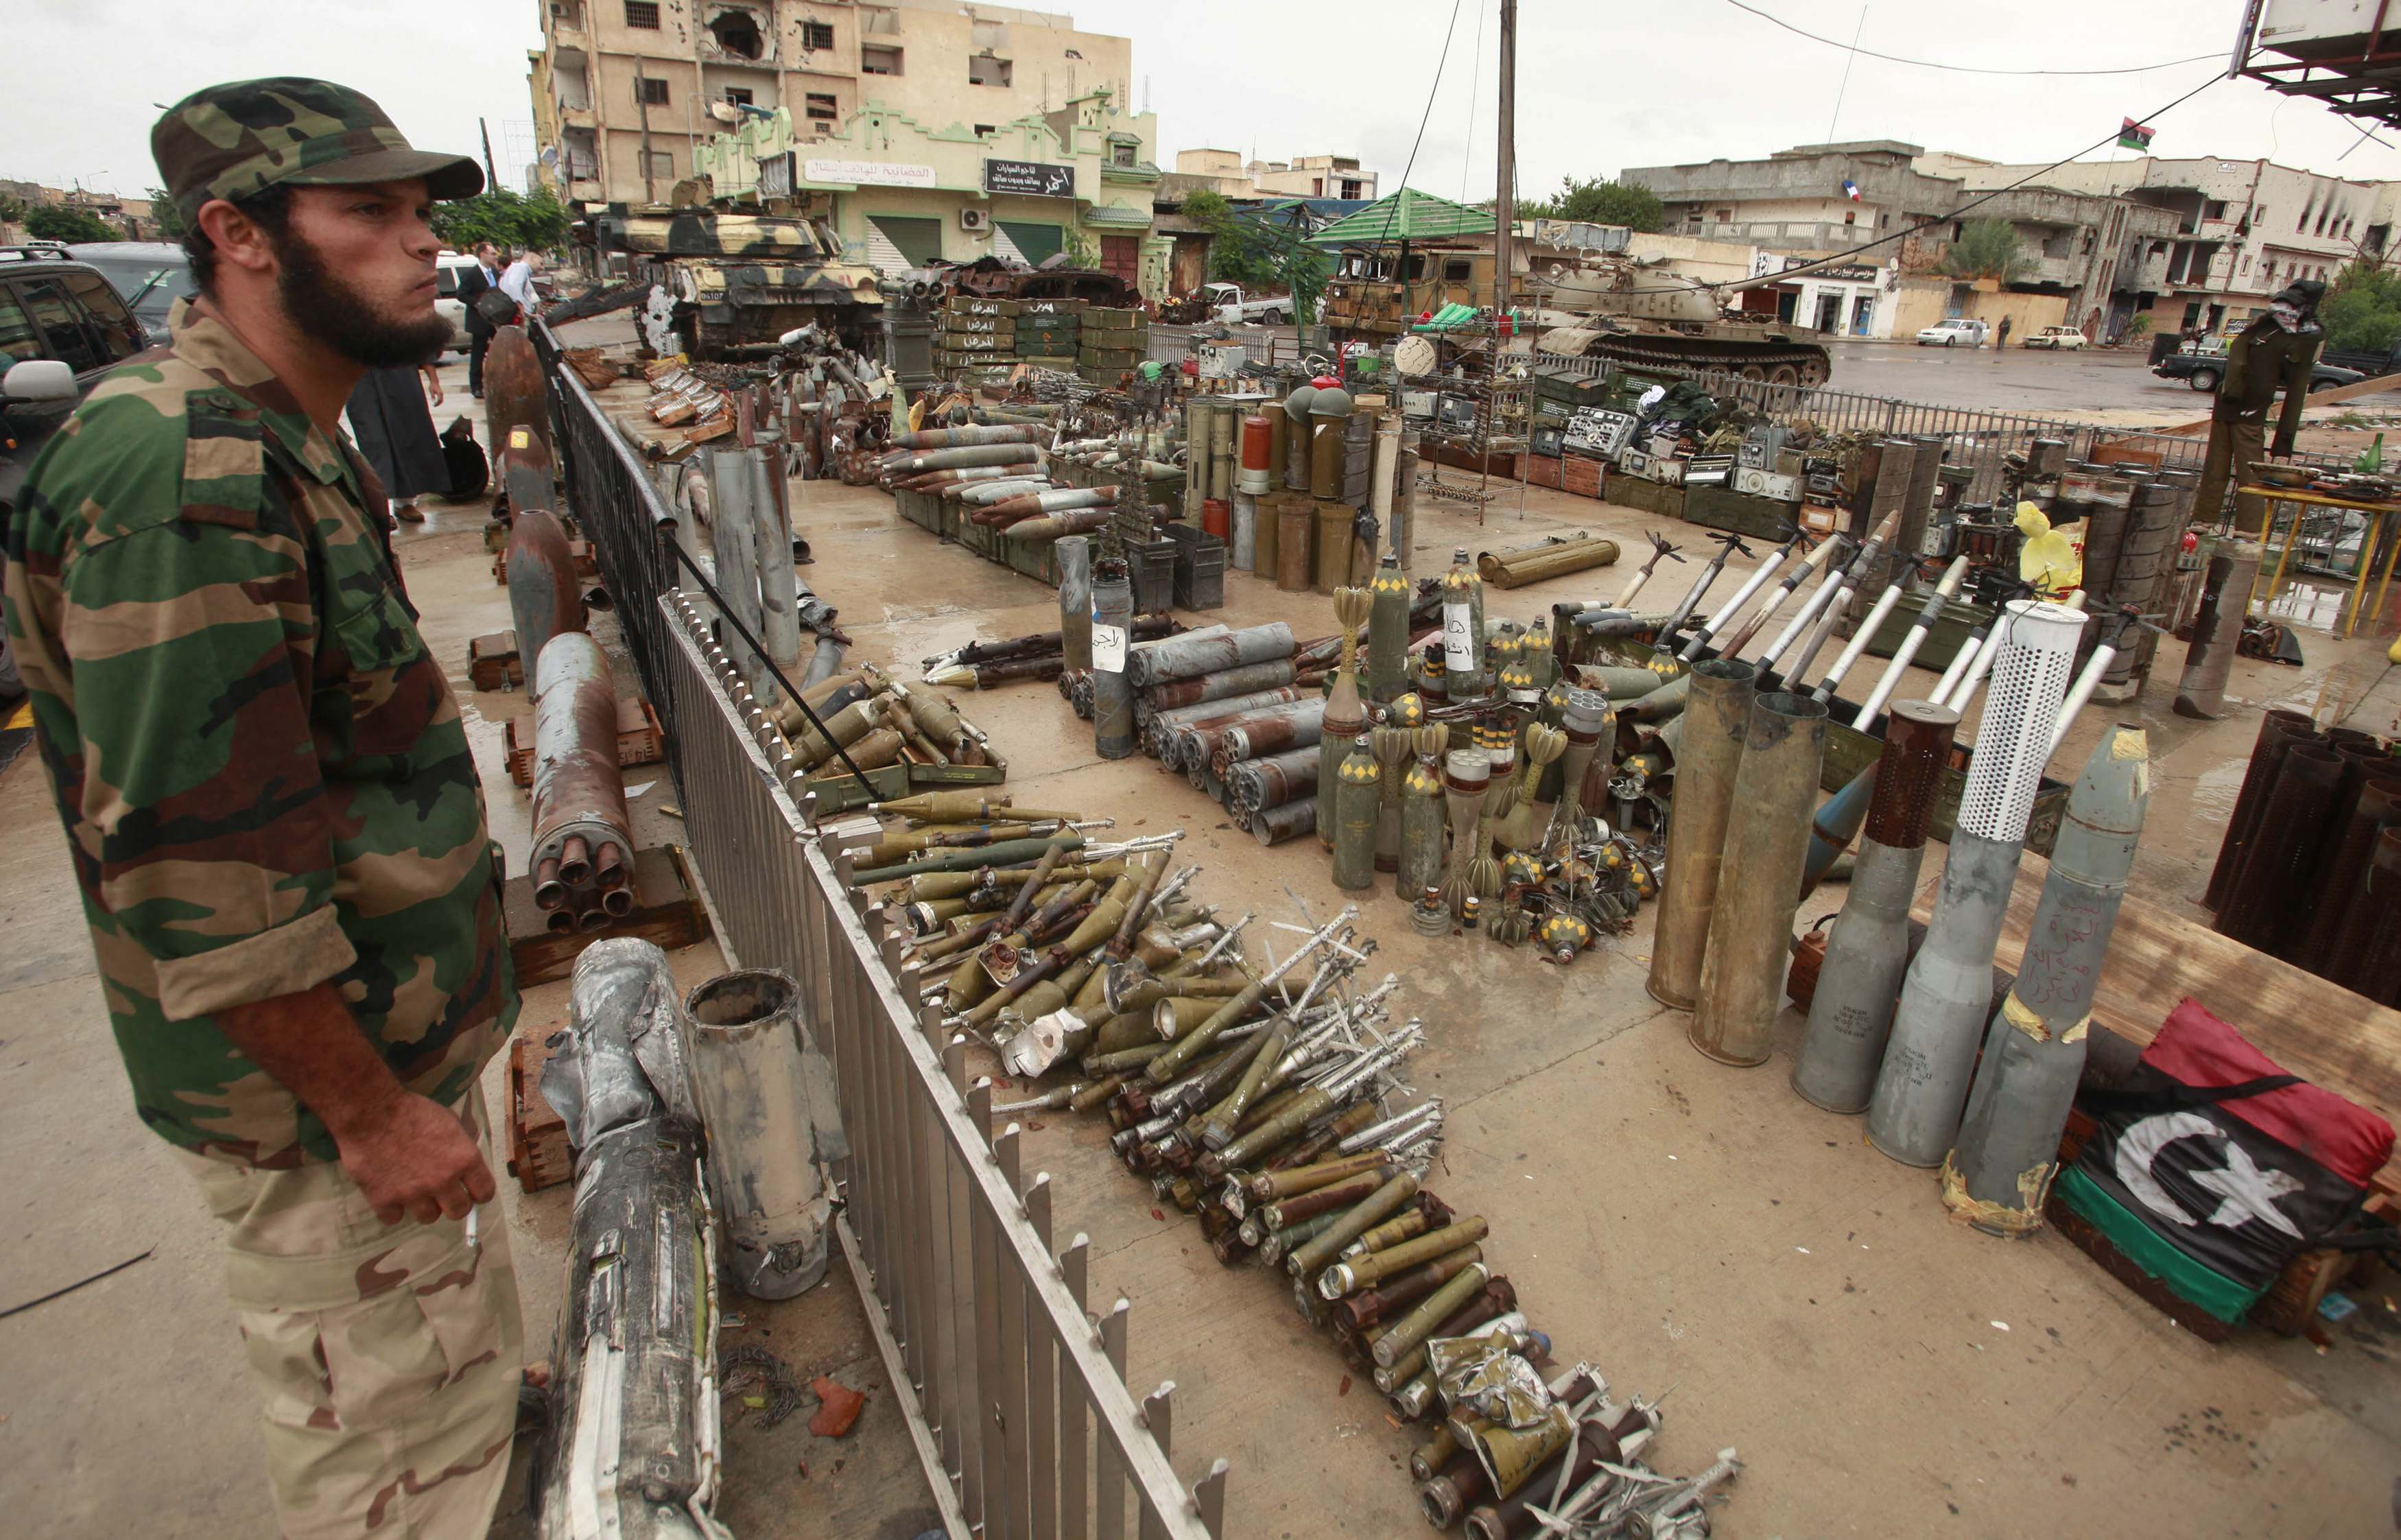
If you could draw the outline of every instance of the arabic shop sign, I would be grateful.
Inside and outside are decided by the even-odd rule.
[[[830,159],[810,158],[804,164],[805,180],[813,184],[848,184],[856,186],[885,186],[932,188],[937,183],[936,170],[931,166],[850,159]]]
[[[1076,196],[1075,168],[1071,165],[987,158],[984,163],[984,191],[989,194],[1011,194],[1072,199]]]

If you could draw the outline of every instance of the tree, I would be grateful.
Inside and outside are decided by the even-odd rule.
[[[1660,199],[1648,188],[1612,180],[1567,177],[1558,195],[1521,206],[1518,212],[1525,216],[1623,226],[1638,233],[1655,233],[1661,229],[1665,213]]]
[[[1307,244],[1308,227],[1304,205],[1297,199],[1279,208],[1238,211],[1223,197],[1207,188],[1186,194],[1181,213],[1213,235],[1209,275],[1216,281],[1235,283],[1250,290],[1283,290],[1292,296],[1295,321],[1303,326],[1313,323],[1315,303],[1324,289],[1329,270],[1324,255]]]
[[[31,240],[66,243],[106,242],[123,240],[121,232],[108,225],[88,210],[68,206],[45,204],[29,209],[22,223]]]
[[[158,228],[158,239],[167,241],[178,241],[184,237],[185,227],[180,211],[164,188],[152,187],[147,194],[152,209],[151,219]]]
[[[2005,283],[2021,279],[2035,267],[2034,260],[2024,252],[2014,226],[2003,219],[1980,219],[1967,224],[1958,239],[1944,251],[1939,264],[1940,271],[1947,276],[1972,281],[1990,279]]]
[[[431,222],[437,236],[455,250],[470,251],[476,242],[487,240],[504,248],[547,250],[565,244],[574,224],[571,213],[545,186],[528,198],[504,189],[491,189],[468,199],[435,204]]]
[[[2339,270],[2319,308],[2319,319],[2326,331],[2325,347],[2329,351],[2388,352],[2401,337],[2401,273],[2364,259],[2355,259]]]

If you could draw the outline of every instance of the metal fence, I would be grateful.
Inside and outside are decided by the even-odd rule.
[[[2007,456],[2022,452],[2034,438],[2056,439],[2066,444],[2070,460],[2091,460],[2105,449],[2163,470],[2201,471],[2206,454],[2207,435],[2167,433],[2067,421],[2030,415],[1911,402],[1818,387],[1775,384],[1723,371],[1646,365],[1632,367],[1598,357],[1556,358],[1537,355],[1538,364],[1589,378],[1612,379],[1627,375],[1645,379],[1667,378],[1691,379],[1714,397],[1731,399],[1787,428],[1807,423],[1827,431],[1873,433],[1880,436],[1940,435],[1946,443],[1945,462],[1974,467],[1976,474],[1966,494],[1972,501],[1988,501],[2001,494]],[[2297,455],[2296,461],[2328,470],[2346,470],[2349,464],[2326,456]]]
[[[965,1037],[945,1032],[914,966],[902,964],[897,916],[847,884],[852,853],[874,837],[870,825],[825,832],[812,828],[798,764],[716,639],[701,603],[668,581],[673,524],[641,464],[572,372],[556,367],[556,341],[539,329],[572,511],[594,548],[648,694],[665,726],[691,852],[729,965],[785,969],[803,985],[810,1036],[833,1062],[846,1147],[834,1172],[844,1198],[836,1227],[945,1527],[955,1540],[1208,1540],[1221,1534],[1228,1465],[1220,1460],[1187,1492],[1170,1464],[1173,1382],[1137,1402],[1124,1382],[1131,1304],[1122,1298],[1096,1320],[1085,1309],[1091,1248],[1085,1235],[1054,1245],[1049,1175],[1025,1176],[1016,1123],[995,1129],[990,1079],[967,1077]]]
[[[646,465],[611,424],[583,381],[561,363],[562,346],[548,325],[537,318],[528,328],[546,376],[568,507],[576,514],[582,533],[591,543],[645,692],[664,724],[675,722],[676,703],[656,601],[678,582],[671,547],[678,536],[676,515],[660,497]],[[679,787],[682,773],[669,728],[670,764]]]

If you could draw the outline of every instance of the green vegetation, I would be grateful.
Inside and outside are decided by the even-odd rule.
[[[1213,235],[1210,277],[1261,293],[1283,290],[1291,294],[1296,321],[1302,325],[1313,324],[1316,304],[1330,272],[1324,256],[1307,244],[1301,205],[1297,201],[1283,209],[1244,219],[1224,197],[1205,188],[1186,194],[1182,213]]]
[[[1530,200],[1517,210],[1521,217],[1547,218],[1624,226],[1638,233],[1657,233],[1661,228],[1665,215],[1660,199],[1649,189],[1611,180],[1565,178],[1561,191],[1548,199]]]
[[[2020,279],[2035,268],[2034,260],[2024,253],[2015,227],[2004,219],[1983,219],[1967,223],[1960,238],[1944,250],[1939,265],[1941,272],[1951,277],[1973,281],[1990,279],[2006,283]]]
[[[488,190],[473,198],[435,204],[431,221],[436,235],[454,250],[469,252],[477,241],[489,241],[505,249],[553,250],[566,244],[574,216],[546,187],[528,198],[503,189]]]
[[[152,220],[158,227],[158,240],[169,241],[180,241],[185,232],[185,225],[180,212],[164,188],[153,187],[146,193],[152,206]]]
[[[30,240],[75,243],[117,241],[125,239],[122,231],[107,224],[88,210],[59,205],[39,205],[27,210],[22,222]]]
[[[2401,273],[2368,261],[2356,259],[2340,269],[2321,304],[2318,316],[2326,331],[2326,351],[2387,352],[2401,337]]]

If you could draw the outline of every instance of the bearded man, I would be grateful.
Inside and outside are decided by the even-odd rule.
[[[477,1074],[512,1026],[518,1002],[501,918],[498,863],[458,705],[421,638],[394,563],[383,491],[337,427],[345,401],[365,369],[422,364],[443,348],[430,201],[481,189],[473,158],[415,151],[373,101],[326,81],[278,77],[211,87],[171,108],[151,135],[161,179],[184,219],[198,296],[174,307],[171,346],[133,358],[96,387],[33,466],[9,527],[6,612],[94,943],[105,1002],[141,1118],[179,1149],[224,1231],[227,1288],[264,1402],[270,1478],[283,1535],[484,1536],[506,1471],[518,1398],[522,1333]]]

